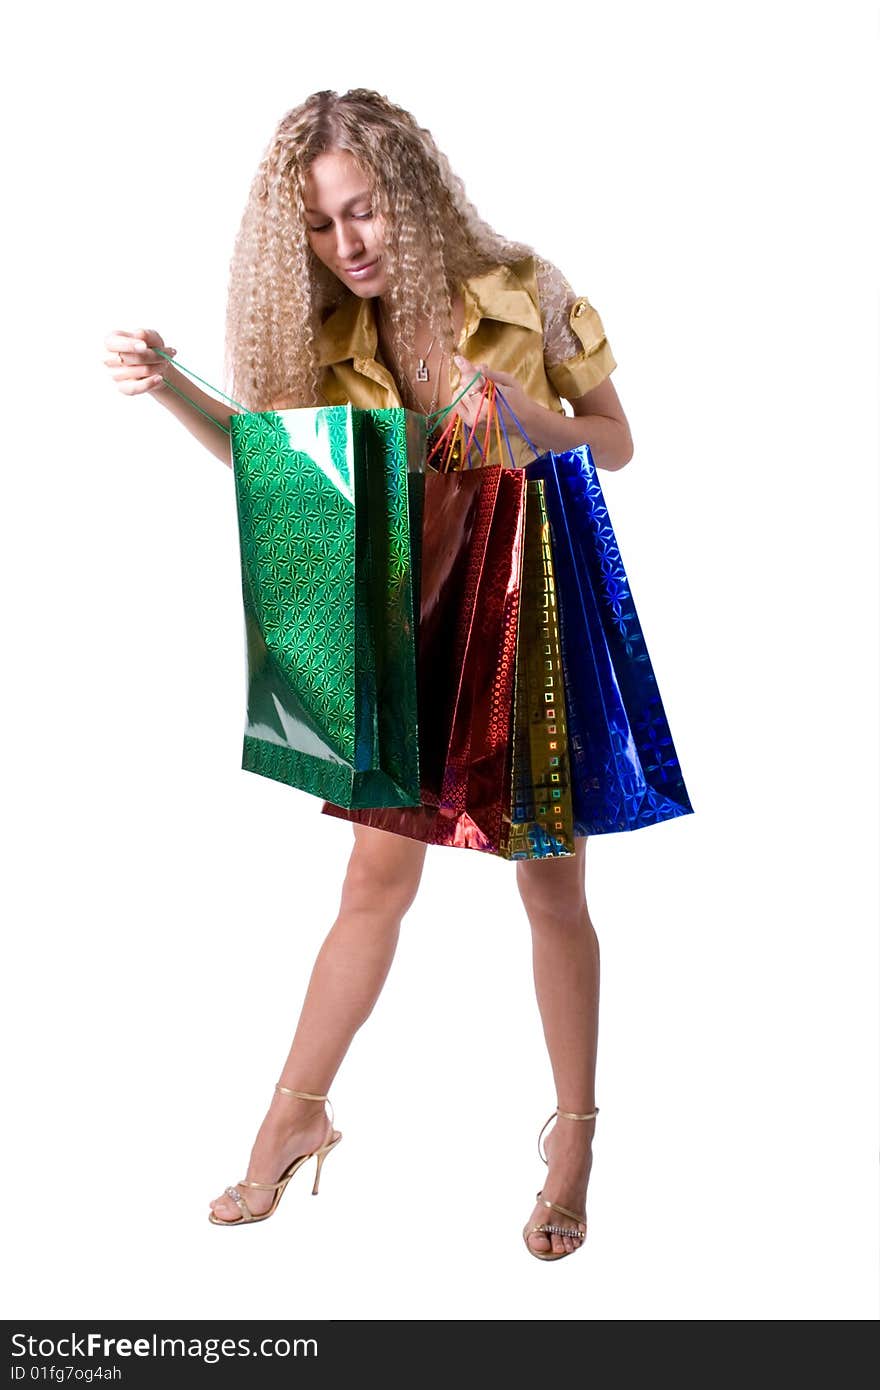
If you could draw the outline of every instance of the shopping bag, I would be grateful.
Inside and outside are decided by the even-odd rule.
[[[327,801],[322,812],[435,844],[499,854],[505,812],[509,816],[511,719],[525,511],[525,476],[497,465],[445,473],[430,471],[425,475],[421,559],[418,658],[418,710],[421,804],[418,809],[346,809]]]
[[[541,453],[532,445],[536,458],[524,468],[529,480],[543,479],[557,589],[575,833],[579,836],[633,830],[693,812],[632,594],[589,444],[565,453]],[[501,416],[508,415],[530,445],[530,441],[498,388]]]
[[[521,587],[516,644],[515,678],[511,733],[510,788],[504,815],[499,855],[512,860],[553,857],[575,854],[570,762],[554,562],[542,479],[527,480]]]
[[[417,633],[413,567],[418,568],[421,472],[424,462],[424,418],[401,408],[361,410],[348,405],[232,415],[230,425],[239,528],[248,680],[242,767],[349,807],[419,804],[416,674]]]

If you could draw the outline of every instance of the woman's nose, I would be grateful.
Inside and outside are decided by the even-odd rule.
[[[342,226],[337,233],[337,248],[340,259],[348,259],[363,249],[363,241],[357,228],[351,226],[347,227]]]

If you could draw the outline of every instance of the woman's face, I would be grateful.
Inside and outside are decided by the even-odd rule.
[[[381,296],[388,286],[384,261],[383,221],[379,215],[373,216],[368,180],[348,151],[334,150],[320,155],[311,164],[305,178],[305,207],[309,242],[315,254],[349,289],[362,298]]]

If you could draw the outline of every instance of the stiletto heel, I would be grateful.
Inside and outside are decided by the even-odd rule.
[[[312,1191],[312,1195],[318,1195],[320,1177],[323,1163],[326,1156],[339,1141],[338,1139],[324,1149],[317,1151],[317,1159],[315,1175]]]
[[[333,1108],[328,1096],[298,1091],[276,1084],[275,1090],[280,1093],[307,1100],[319,1100],[330,1104],[330,1117],[325,1141],[317,1148],[294,1159],[275,1183],[264,1183],[243,1180],[233,1187],[226,1187],[225,1192],[239,1208],[240,1217],[230,1220],[219,1218],[211,1212],[208,1219],[213,1224],[221,1226],[235,1226],[267,1220],[274,1213],[289,1182],[296,1172],[312,1157],[317,1157],[315,1177],[312,1194],[317,1196],[321,1169],[325,1158],[341,1141],[342,1133],[335,1130],[333,1123]],[[255,1215],[251,1212],[242,1195],[240,1188],[274,1191],[275,1195],[267,1212]]]
[[[543,1189],[536,1194],[536,1199],[549,1209],[567,1217],[578,1224],[574,1227],[556,1224],[544,1223],[532,1226],[526,1225],[523,1229],[523,1239],[529,1253],[539,1259],[548,1261],[561,1259],[574,1251],[542,1252],[534,1250],[529,1243],[529,1236],[534,1233],[555,1234],[568,1237],[579,1242],[574,1249],[580,1249],[586,1237],[586,1213],[581,1215],[542,1197]],[[600,1111],[598,1107],[586,1114],[562,1111],[557,1107],[541,1128],[538,1138],[538,1152],[543,1162],[549,1166],[547,1158],[541,1149],[541,1139],[549,1123],[556,1117],[582,1121],[594,1120]]]

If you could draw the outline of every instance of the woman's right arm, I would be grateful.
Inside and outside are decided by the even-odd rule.
[[[109,334],[105,340],[106,353],[105,362],[121,392],[129,397],[149,393],[185,426],[190,433],[224,464],[231,468],[231,448],[228,433],[230,416],[234,413],[228,405],[203,392],[171,364],[151,349],[158,348],[172,356],[177,350],[166,348],[162,338],[154,329],[132,332],[121,330]],[[183,401],[177,391],[184,393],[187,399]]]

